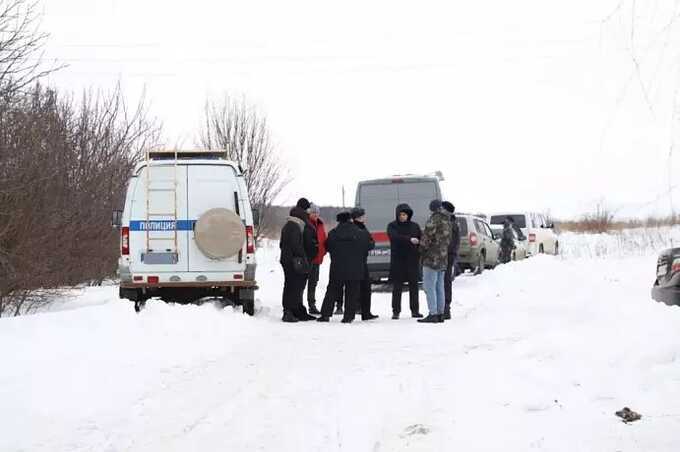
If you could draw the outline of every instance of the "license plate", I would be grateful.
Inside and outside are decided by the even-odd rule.
[[[390,249],[374,249],[369,252],[369,255],[377,257],[378,256],[390,256]]]

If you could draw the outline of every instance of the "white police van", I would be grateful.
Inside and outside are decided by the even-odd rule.
[[[236,163],[226,160],[224,151],[156,151],[147,153],[146,160],[138,163],[128,184],[124,210],[114,212],[114,225],[120,226],[119,290],[120,298],[132,300],[138,312],[150,297],[159,297],[166,301],[187,303],[209,296],[216,296],[228,303],[242,305],[245,313],[254,315],[254,292],[257,288],[255,277],[256,265],[254,235],[255,221],[242,171]]]

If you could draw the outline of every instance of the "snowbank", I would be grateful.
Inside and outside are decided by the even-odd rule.
[[[680,226],[673,227],[645,228],[629,229],[618,232],[596,234],[564,233],[559,236],[560,240],[561,255],[565,258],[593,258],[641,256],[653,255],[664,249],[680,246]]]

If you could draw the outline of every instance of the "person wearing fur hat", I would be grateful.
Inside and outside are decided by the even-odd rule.
[[[368,230],[365,224],[366,220],[366,213],[364,209],[360,207],[355,207],[351,212],[352,219],[355,225],[361,232],[368,244],[363,262],[364,272],[364,278],[360,281],[359,300],[359,307],[361,311],[361,316],[362,320],[372,320],[379,317],[371,313],[371,283],[367,263],[369,251],[375,248],[375,241]]]
[[[417,320],[422,323],[439,323],[444,322],[445,301],[444,280],[446,270],[448,263],[448,255],[452,232],[449,216],[442,211],[442,202],[438,200],[432,200],[429,207],[432,213],[424,229],[420,243],[420,249],[423,268],[423,288],[426,294],[429,312],[427,318]]]
[[[316,305],[316,289],[318,284],[320,267],[323,262],[324,257],[326,253],[326,245],[327,235],[324,223],[320,216],[320,208],[311,202],[308,210],[310,223],[316,232],[318,247],[318,253],[311,262],[311,267],[307,284],[307,301],[310,314],[321,314]]]
[[[418,223],[412,221],[413,211],[408,204],[399,204],[395,210],[396,219],[387,226],[387,232],[391,246],[390,271],[389,277],[393,286],[392,301],[393,319],[399,319],[401,308],[401,301],[404,283],[408,281],[409,289],[409,303],[412,317],[417,318],[423,317],[419,310],[419,289],[418,282],[420,274],[419,252],[418,248],[422,232]]]
[[[328,322],[333,313],[334,304],[342,295],[343,288],[346,296],[345,308],[342,323],[351,323],[354,319],[356,312],[356,304],[359,296],[360,282],[365,277],[365,257],[368,252],[369,242],[356,225],[352,223],[350,212],[342,212],[337,215],[338,226],[329,232],[326,243],[326,247],[330,255],[331,263],[328,286],[321,309],[321,317],[317,320],[321,322]]]
[[[449,320],[451,316],[452,290],[452,284],[456,275],[456,268],[460,243],[460,231],[455,213],[455,207],[450,201],[445,201],[442,203],[443,211],[450,216],[452,230],[452,234],[448,252],[448,260],[444,283],[445,295],[445,305],[444,320]]]
[[[303,304],[303,294],[306,281],[310,268],[310,263],[304,248],[303,239],[303,232],[306,226],[307,216],[306,212],[299,207],[294,207],[291,211],[286,223],[282,228],[280,242],[280,262],[284,271],[284,283],[282,299],[284,322],[293,322],[311,320],[316,318],[308,314]]]

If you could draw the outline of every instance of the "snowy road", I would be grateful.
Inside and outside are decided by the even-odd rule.
[[[81,296],[79,309],[0,320],[0,451],[397,451],[401,450],[518,451],[678,451],[680,442],[680,309],[651,302],[649,292],[654,266],[654,256],[613,259],[566,259],[542,256],[454,282],[454,319],[442,325],[421,325],[406,316],[398,321],[391,320],[388,294],[374,295],[374,311],[381,316],[377,322],[284,324],[279,321],[281,273],[275,262],[276,249],[263,249],[260,254],[261,312],[253,319],[229,308],[221,312],[210,306],[174,306],[151,302],[139,316],[128,302],[118,301],[115,287],[89,288]],[[613,414],[627,405],[645,416],[637,423],[625,426]]]

